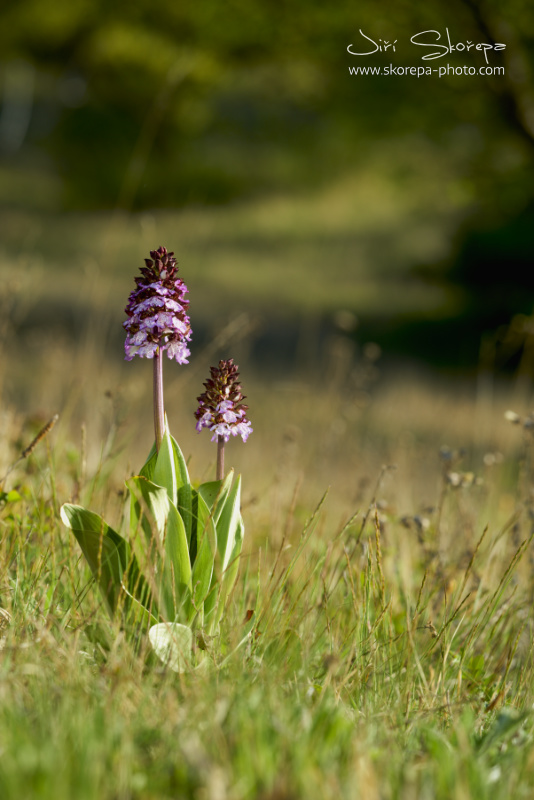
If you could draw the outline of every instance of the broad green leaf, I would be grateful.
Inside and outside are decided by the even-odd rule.
[[[147,549],[151,554],[155,549],[162,552],[166,520],[168,515],[169,497],[165,488],[157,485],[143,476],[134,476],[125,483],[131,494],[130,531],[130,539],[133,543],[138,536],[141,528],[145,537],[144,547],[138,552],[146,554]]]
[[[239,565],[239,561],[242,549],[244,536],[244,524],[240,513],[239,515],[236,530],[234,544],[228,565],[223,575],[223,586],[226,590],[225,599],[229,594],[235,582],[237,576]]]
[[[218,560],[216,560],[217,571],[213,573],[210,589],[204,603],[204,618],[211,631],[215,629],[222,615],[226,601],[235,582],[239,566],[239,556],[242,546],[244,528],[240,512],[240,494],[241,478],[238,476],[233,487],[227,494],[216,525]]]
[[[169,437],[173,453],[175,464],[175,470],[177,478],[177,485],[178,489],[182,485],[190,483],[186,463],[182,453],[176,441],[170,434],[167,416],[165,414],[165,427],[164,438]],[[154,442],[146,462],[145,463],[139,474],[157,483],[159,483],[154,477],[154,472],[158,455],[155,442]],[[163,440],[160,447],[160,454],[163,446]],[[173,495],[173,501],[176,502],[176,499]]]
[[[167,619],[174,619],[173,584],[166,585],[164,573],[165,552],[164,541],[166,520],[168,515],[169,501],[166,489],[157,486],[142,476],[135,476],[126,482],[130,495],[130,530],[129,539],[138,560],[141,569],[162,612]]]
[[[217,550],[217,539],[215,525],[209,508],[201,496],[195,491],[195,498],[196,516],[194,522],[194,527],[196,551],[192,572],[193,602],[197,610],[201,607],[210,589]]]
[[[177,623],[161,623],[151,627],[149,631],[149,639],[154,650],[159,659],[168,667],[176,672],[184,672],[191,668],[193,638],[191,628]]]
[[[159,453],[157,453],[155,443],[152,447],[148,459],[139,474],[156,484],[166,488],[172,500],[179,510],[185,525],[188,543],[191,537],[192,521],[191,487],[185,459],[176,441],[169,433],[167,419],[165,418],[166,427]]]
[[[165,431],[156,460],[155,465],[151,479],[153,483],[166,489],[169,497],[173,503],[177,504],[177,474],[172,443],[168,432]]]
[[[215,574],[212,574],[212,578],[210,588],[203,605],[203,621],[209,632],[213,633],[217,626],[218,621],[216,617],[216,612],[218,605],[219,591],[220,587]]]
[[[152,480],[157,458],[157,454],[155,442],[154,443],[148,457],[145,463],[138,474],[150,480]]]
[[[165,545],[166,554],[165,569],[166,580],[173,581],[173,595],[175,602],[175,619],[185,601],[187,615],[192,585],[192,576],[188,545],[183,521],[175,506],[171,502],[167,522]]]
[[[234,545],[228,565],[222,576],[218,597],[218,608],[215,617],[217,623],[220,621],[228,599],[233,589],[238,574],[240,557],[244,535],[244,525],[240,513],[239,515],[236,530]]]
[[[230,561],[235,542],[240,521],[240,500],[241,476],[238,476],[233,487],[227,497],[217,522],[217,546],[221,561],[220,566],[221,573],[224,573]]]
[[[232,469],[223,480],[213,481],[201,484],[198,489],[198,492],[202,497],[211,511],[215,508],[213,517],[216,524],[217,523],[223,508],[232,484],[234,471]]]
[[[157,585],[158,591],[164,602],[167,616],[173,619],[191,589],[191,569],[188,545],[183,521],[174,504],[163,487],[158,486],[142,476],[138,476],[128,480],[127,485],[132,494],[131,530],[132,544],[136,552],[141,549],[143,570],[151,573],[151,581]]]
[[[167,494],[165,489],[142,477],[134,477],[127,482],[133,494],[141,504],[145,521],[150,523],[150,532],[152,536],[157,535],[159,542],[163,545],[164,551],[171,560],[173,570],[177,581],[191,587],[191,571],[189,555],[183,522],[174,504]]]
[[[80,545],[83,553],[101,590],[109,611],[112,617],[117,608],[123,580],[128,568],[133,568],[133,560],[128,543],[107,525],[105,521],[98,515],[79,506],[70,504],[64,504],[61,509],[61,518],[65,525],[71,529]]]
[[[171,435],[170,437],[174,454],[178,487],[189,484],[190,482],[186,463],[183,455],[175,439]]]
[[[192,506],[193,502],[191,485],[188,483],[181,486],[178,490],[178,500],[177,504],[178,510],[183,520],[187,538],[188,546],[191,547],[191,538],[193,527],[193,510]]]

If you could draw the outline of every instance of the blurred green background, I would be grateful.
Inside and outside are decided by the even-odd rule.
[[[440,0],[427,7],[399,0],[383,8],[369,0],[328,5],[316,0],[178,3],[162,0],[111,3],[95,0],[3,0],[0,31],[0,261],[3,330],[10,354],[20,357],[10,380],[22,397],[24,367],[50,357],[50,349],[98,335],[110,356],[122,358],[122,312],[136,271],[147,251],[162,244],[176,251],[192,299],[193,353],[228,329],[241,359],[251,355],[257,366],[321,365],[321,342],[336,334],[359,343],[376,342],[390,363],[409,358],[447,370],[531,370],[533,349],[534,243],[534,6],[522,0],[502,4],[492,0]],[[425,50],[409,42],[414,33],[435,30],[446,43],[446,28],[453,43],[503,42],[507,49],[488,53],[489,66],[505,68],[501,75],[394,76],[350,75],[350,66],[486,66],[482,51],[454,52],[434,61],[421,61]],[[359,30],[377,42],[396,40],[396,50],[358,58],[346,50],[368,47]]]

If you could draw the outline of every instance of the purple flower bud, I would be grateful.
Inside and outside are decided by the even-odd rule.
[[[197,398],[199,405],[195,413],[197,431],[207,428],[213,433],[212,441],[217,441],[220,436],[226,443],[231,436],[241,436],[244,442],[253,431],[251,424],[246,417],[248,406],[242,402],[245,398],[242,393],[239,381],[239,374],[237,366],[233,363],[233,359],[219,361],[218,367],[210,367],[211,376],[204,384],[206,391]]]
[[[128,318],[123,324],[127,334],[125,345],[125,360],[132,360],[135,355],[152,359],[158,351],[167,351],[167,356],[181,364],[188,363],[189,349],[186,343],[191,340],[191,325],[187,313],[189,301],[184,298],[188,291],[187,287],[177,275],[177,267],[173,252],[167,252],[166,248],[160,246],[159,250],[150,251],[151,259],[145,259],[145,266],[140,269],[142,276],[135,279],[137,287],[131,294],[125,311]]]

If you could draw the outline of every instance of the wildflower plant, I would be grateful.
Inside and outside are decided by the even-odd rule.
[[[209,427],[219,445],[216,480],[194,487],[190,480],[185,460],[176,440],[171,436],[164,411],[162,361],[164,352],[180,364],[188,364],[191,335],[186,286],[178,276],[174,254],[162,247],[150,253],[126,308],[126,361],[136,356],[153,360],[155,442],[142,469],[127,481],[127,504],[122,529],[116,532],[97,514],[78,505],[64,504],[61,510],[62,520],[73,532],[91,569],[112,618],[119,618],[126,630],[136,636],[146,631],[156,655],[177,672],[194,667],[195,633],[211,636],[217,633],[225,606],[237,577],[244,530],[240,507],[241,478],[231,471],[225,476],[221,448],[231,435],[241,435],[245,442],[252,430],[246,412],[237,369],[232,360],[220,362],[205,385],[206,391],[198,398],[197,429]]]

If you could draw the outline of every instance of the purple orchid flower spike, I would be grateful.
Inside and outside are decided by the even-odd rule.
[[[238,367],[234,364],[233,359],[219,361],[218,367],[210,367],[211,376],[204,384],[206,391],[197,398],[199,405],[195,413],[197,421],[196,428],[199,433],[203,428],[207,428],[213,433],[212,441],[218,441],[217,468],[216,480],[221,480],[224,475],[224,446],[231,436],[241,436],[245,443],[253,430],[246,414],[249,407],[242,402],[245,398],[240,388]]]
[[[151,259],[145,259],[145,267],[141,268],[142,276],[135,279],[137,287],[130,295],[125,311],[128,318],[123,324],[127,334],[125,345],[125,359],[131,361],[135,355],[154,360],[154,411],[156,446],[158,451],[164,432],[163,380],[162,373],[162,354],[166,351],[169,358],[174,359],[180,364],[187,364],[190,353],[187,343],[191,340],[191,326],[187,311],[190,302],[184,298],[188,291],[187,286],[177,275],[178,268],[172,251],[168,252],[163,246],[158,249],[150,252]]]

